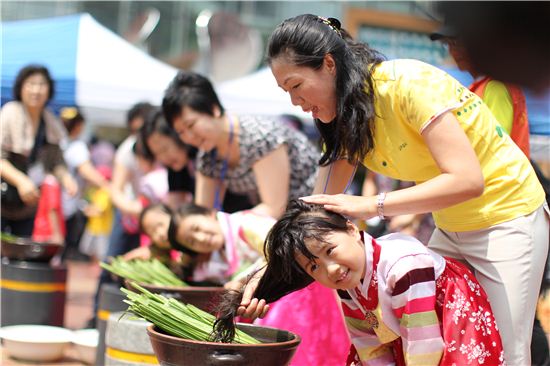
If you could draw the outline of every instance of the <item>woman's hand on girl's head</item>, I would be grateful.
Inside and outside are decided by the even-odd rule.
[[[357,196],[345,194],[328,195],[326,194],[308,196],[299,198],[308,203],[318,204],[323,205],[325,209],[356,219],[366,220],[378,215],[377,210],[376,197],[372,197]]]

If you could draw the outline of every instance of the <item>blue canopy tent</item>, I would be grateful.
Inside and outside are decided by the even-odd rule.
[[[154,58],[129,43],[97,22],[87,13],[60,17],[8,22],[2,22],[1,91],[1,105],[12,99],[12,87],[18,71],[24,66],[31,63],[43,64],[49,69],[55,81],[55,96],[49,105],[55,110],[63,106],[74,105],[81,107],[92,123],[124,126],[126,112],[135,102],[146,101],[159,105],[165,89],[176,73],[177,69]]]

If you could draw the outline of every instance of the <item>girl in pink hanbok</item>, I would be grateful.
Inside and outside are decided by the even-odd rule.
[[[470,271],[461,263],[437,254],[412,237],[399,234],[392,234],[375,239],[364,233],[342,215],[325,210],[322,206],[297,200],[290,203],[285,214],[273,227],[266,239],[265,250],[268,263],[258,283],[250,281],[239,307],[239,296],[228,297],[216,326],[219,338],[226,340],[232,336],[232,316],[263,317],[269,309],[269,303],[315,282],[338,291],[352,344],[346,365],[505,365],[499,332],[486,294]],[[320,318],[310,326],[320,331],[325,329],[324,319]]]

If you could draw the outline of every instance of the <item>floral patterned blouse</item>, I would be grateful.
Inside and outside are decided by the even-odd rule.
[[[224,180],[228,190],[238,194],[247,194],[252,198],[253,204],[259,203],[258,186],[252,169],[254,164],[276,149],[281,145],[286,144],[290,161],[290,175],[289,200],[311,194],[314,187],[318,166],[319,152],[302,132],[296,131],[272,118],[255,116],[243,116],[235,117],[239,124],[239,148],[240,158],[239,165],[234,168],[228,168]],[[209,152],[199,151],[197,158],[197,168],[204,176],[220,179],[225,157],[217,156],[216,151]]]

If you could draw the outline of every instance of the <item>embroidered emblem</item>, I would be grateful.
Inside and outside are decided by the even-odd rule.
[[[365,320],[369,326],[369,328],[375,329],[378,328],[379,324],[378,320],[376,316],[373,312],[369,311],[368,310],[365,314]]]

